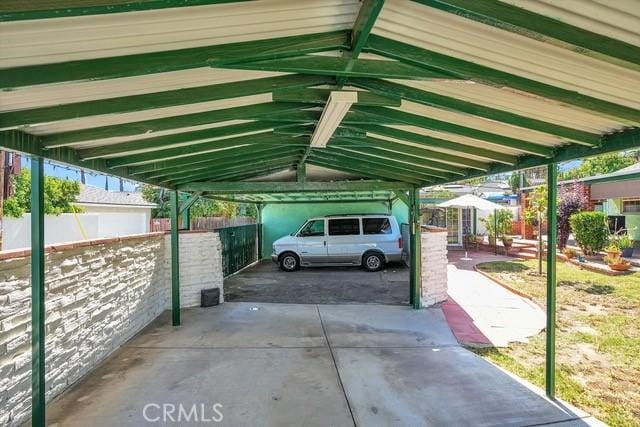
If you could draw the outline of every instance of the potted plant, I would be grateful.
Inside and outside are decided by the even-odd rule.
[[[619,253],[615,256],[605,256],[603,260],[608,265],[610,269],[617,271],[628,271],[631,267],[631,263],[628,261],[620,257]]]
[[[622,257],[632,257],[634,249],[632,240],[628,234],[623,234],[618,236],[618,245],[622,252]]]
[[[504,235],[502,237],[502,241],[506,251],[510,250],[513,244],[513,238],[512,236]]]
[[[620,248],[615,240],[614,240],[603,250],[608,254],[606,255],[610,258],[620,257],[621,252]]]
[[[569,259],[571,259],[576,258],[577,254],[576,250],[572,248],[566,247],[565,247],[563,251],[564,255]]]
[[[484,238],[486,237],[482,234],[477,234],[475,235],[476,239],[476,243],[479,245],[484,243]]]

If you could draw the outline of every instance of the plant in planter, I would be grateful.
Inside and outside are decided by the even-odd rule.
[[[502,237],[502,241],[504,246],[507,251],[510,250],[513,244],[513,238],[512,236],[504,235]]]
[[[612,240],[614,240],[622,252],[622,257],[632,257],[634,249],[633,245],[633,241],[630,237],[627,229],[621,229],[612,236]]]
[[[565,247],[563,251],[564,255],[569,259],[572,259],[577,257],[577,253],[575,249],[571,248]]]
[[[509,210],[503,209],[496,211],[485,218],[481,219],[489,235],[489,244],[496,246],[496,236],[506,236],[512,230],[513,213]]]
[[[606,214],[602,212],[580,212],[571,215],[570,220],[571,229],[575,237],[577,243],[584,255],[589,256],[598,254],[605,246],[609,238],[609,231]]]
[[[623,258],[619,255],[611,256],[608,255],[603,258],[604,262],[608,265],[610,269],[617,271],[628,271],[631,267],[631,263]]]
[[[484,242],[484,240],[485,236],[482,234],[477,234],[475,235],[476,239],[476,243],[479,244],[485,243]]]
[[[620,248],[617,242],[618,241],[612,240],[609,244],[604,250],[609,258],[618,257],[619,257],[621,253]]]

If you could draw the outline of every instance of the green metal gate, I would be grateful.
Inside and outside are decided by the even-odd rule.
[[[224,278],[238,271],[257,260],[257,225],[254,224],[222,228],[217,230],[220,237],[222,249],[222,259]]]

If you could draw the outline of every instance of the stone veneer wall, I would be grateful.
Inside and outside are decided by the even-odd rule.
[[[163,233],[141,235],[107,239],[101,239],[47,247],[45,266],[46,336],[46,388],[47,400],[52,399],[87,373],[170,306],[170,236]],[[31,395],[31,316],[30,251],[0,252],[0,425],[19,425],[30,417]],[[201,232],[180,234],[180,247],[181,307],[198,306],[200,289],[210,287],[222,287],[222,270],[220,244],[217,233]]]
[[[444,228],[432,227],[422,227],[421,238],[422,283],[422,306],[427,307],[444,301],[448,298],[447,269],[447,230]]]

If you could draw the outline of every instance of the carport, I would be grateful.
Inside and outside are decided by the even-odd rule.
[[[177,218],[197,196],[258,203],[313,202],[351,203],[366,200],[402,200],[409,208],[412,257],[410,277],[411,302],[416,309],[421,307],[419,187],[549,164],[549,212],[555,212],[557,162],[640,146],[640,20],[636,11],[623,9],[629,4],[586,2],[431,0],[331,0],[303,3],[290,0],[243,2],[207,0],[126,2],[53,0],[45,3],[6,1],[0,6],[0,146],[32,156],[32,325],[33,425],[45,425],[44,321],[43,158],[163,187],[172,192],[172,323],[181,324]],[[555,248],[548,250],[547,396],[554,396]],[[554,241],[555,216],[549,216],[550,240]],[[191,193],[190,199],[180,205],[178,192]]]

